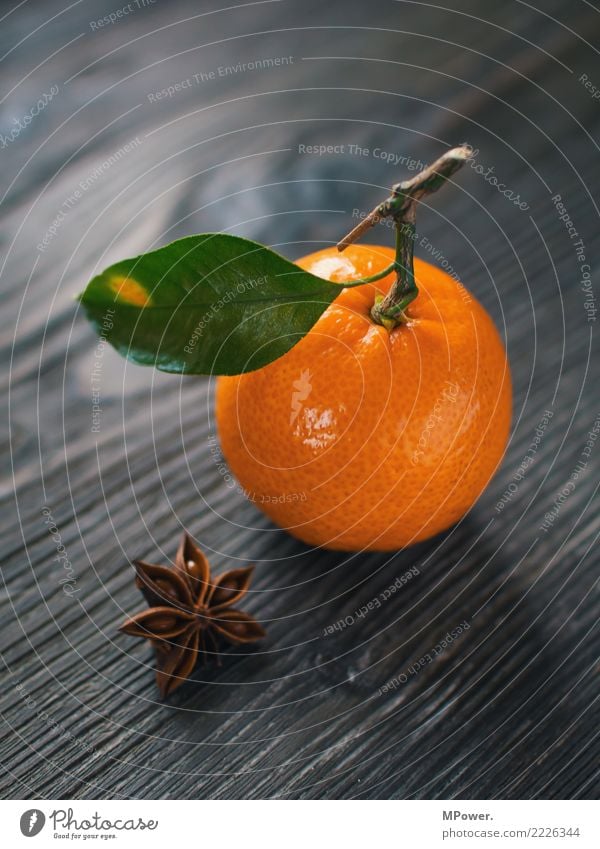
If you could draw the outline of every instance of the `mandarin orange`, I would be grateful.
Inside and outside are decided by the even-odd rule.
[[[342,550],[397,550],[448,529],[470,509],[492,477],[504,453],[511,420],[511,378],[504,345],[488,313],[455,279],[428,263],[415,258],[414,268],[419,294],[407,310],[407,322],[390,330],[372,320],[371,309],[379,292],[386,295],[396,276],[392,273],[375,283],[344,289],[306,336],[281,358],[256,371],[218,380],[216,414],[222,448],[227,462],[252,500],[277,524],[307,544]],[[304,257],[297,264],[316,275],[340,283],[374,275],[394,261],[394,251],[385,247],[354,245],[342,255],[332,247]]]

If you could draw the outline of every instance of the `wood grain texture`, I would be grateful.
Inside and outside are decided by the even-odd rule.
[[[586,81],[600,87],[597,49],[600,12],[590,1],[488,4],[479,0],[432,6],[419,2],[255,2],[220,11],[218,3],[162,2],[129,13],[113,24],[97,25],[116,5],[102,0],[28,2],[1,7],[2,139],[53,84],[59,92],[0,152],[3,386],[1,552],[1,792],[5,798],[592,798],[598,794],[598,447],[593,447],[585,468],[546,532],[541,525],[575,468],[600,412],[597,332],[581,286],[583,264],[551,198],[560,193],[593,272],[598,263],[599,105]],[[100,267],[189,233],[224,230],[270,244],[292,258],[335,241],[353,225],[352,209],[368,210],[406,173],[410,157],[425,163],[465,139],[480,151],[478,161],[529,207],[525,211],[470,167],[419,216],[420,257],[451,266],[490,312],[506,340],[514,378],[514,425],[506,460],[491,486],[465,520],[440,538],[390,556],[311,551],[272,525],[227,482],[211,451],[213,385],[207,379],[183,379],[132,366],[99,344],[71,298]],[[115,632],[121,619],[142,607],[129,562],[136,557],[167,563],[185,527],[209,553],[216,571],[236,562],[258,564],[245,606],[265,624],[269,637],[257,647],[227,651],[222,668],[198,668],[194,679],[163,704],[157,698],[149,648]],[[41,510],[49,508],[73,570],[72,597],[63,591],[65,573]],[[414,566],[419,572],[375,612],[356,614]],[[525,476],[514,478],[547,409],[554,413]],[[100,363],[100,432],[92,432],[92,370]],[[437,656],[433,647],[465,619],[470,627]],[[320,156],[300,152],[299,145],[344,145],[344,151]],[[234,67],[279,56],[288,62],[247,70]],[[327,635],[328,626],[347,618],[354,623]],[[155,93],[186,80],[171,96]],[[388,163],[376,150],[405,159]],[[504,509],[495,505],[512,483]]]

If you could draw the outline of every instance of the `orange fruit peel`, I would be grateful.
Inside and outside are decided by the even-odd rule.
[[[218,379],[216,414],[222,449],[232,471],[260,508],[277,524],[307,544],[342,550],[395,550],[423,540],[450,527],[470,509],[492,477],[504,453],[511,421],[511,378],[504,345],[488,313],[462,285],[440,269],[415,258],[414,272],[420,294],[411,303],[404,323],[391,328],[374,323],[371,307],[389,293],[396,280],[393,272],[375,283],[344,289],[304,338],[284,356],[255,372]],[[356,280],[376,273],[394,260],[394,251],[386,247],[351,246],[342,259],[332,247],[297,260],[299,265],[317,275],[327,268],[330,281]],[[311,374],[302,393],[295,388],[302,375]]]

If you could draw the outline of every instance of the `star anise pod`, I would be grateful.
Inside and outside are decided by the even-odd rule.
[[[156,678],[161,695],[165,697],[174,691],[189,677],[200,655],[205,658],[209,643],[218,657],[217,635],[233,644],[251,643],[265,636],[264,630],[252,616],[232,607],[247,593],[254,567],[233,569],[213,579],[208,560],[188,535],[184,534],[177,553],[174,568],[135,561],[136,583],[150,607],[126,620],[120,630],[130,635],[149,639],[155,649],[157,664]]]

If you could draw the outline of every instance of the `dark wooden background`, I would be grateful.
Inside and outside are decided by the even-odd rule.
[[[575,245],[550,198],[560,193],[595,276],[600,238],[598,215],[600,101],[589,86],[600,87],[600,10],[587,0],[442,3],[285,0],[232,4],[134,0],[116,23],[93,27],[119,0],[0,3],[1,92],[0,155],[3,398],[1,546],[2,734],[0,756],[4,797],[93,798],[590,798],[598,793],[598,748],[598,446],[548,532],[540,526],[577,464],[600,411],[597,329],[588,319]],[[373,155],[374,149],[426,162],[465,139],[480,151],[477,159],[529,207],[523,211],[470,167],[420,216],[419,229],[491,312],[506,340],[514,377],[514,429],[503,467],[474,510],[450,533],[395,555],[348,556],[309,549],[272,526],[256,508],[227,487],[210,453],[213,387],[207,379],[180,379],[127,364],[98,341],[72,299],[94,272],[109,263],[190,233],[225,230],[269,243],[292,258],[334,241],[352,225],[352,208],[369,209],[407,170]],[[157,698],[149,646],[117,634],[119,621],[143,605],[132,579],[131,558],[169,562],[184,527],[209,551],[215,569],[255,561],[258,574],[245,606],[265,623],[269,637],[256,649],[227,651],[222,668],[202,669],[166,703]],[[380,610],[329,636],[323,630],[365,605],[414,565],[421,573]],[[514,478],[545,410],[554,412],[532,466],[518,483]],[[417,674],[408,671],[465,618],[472,627]],[[73,571],[73,595],[63,592],[65,571],[41,511],[49,509]],[[275,57],[293,57],[286,65],[218,75],[218,68]],[[92,433],[92,370],[101,361],[99,433]],[[345,144],[344,153],[319,156],[298,153],[298,144]],[[53,85],[59,91],[26,127],[16,125]],[[148,95],[190,78],[194,83],[158,101]],[[407,683],[381,696],[382,685],[404,673]],[[512,482],[511,500],[501,513],[494,506]],[[350,153],[350,144],[370,148],[368,157]],[[61,212],[44,251],[37,247]],[[195,84],[193,74],[216,74]]]

